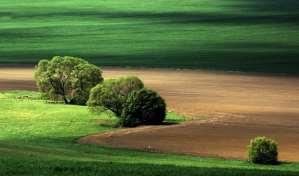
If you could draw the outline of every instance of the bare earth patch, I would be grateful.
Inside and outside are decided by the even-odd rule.
[[[189,116],[193,120],[177,125],[140,127],[133,129],[124,129],[113,132],[93,135],[82,138],[79,142],[84,143],[92,143],[107,146],[165,152],[190,154],[204,156],[216,156],[228,158],[240,158],[242,159],[246,157],[246,146],[251,138],[258,135],[263,135],[271,137],[279,142],[280,159],[285,160],[299,160],[299,78],[282,76],[249,75],[236,73],[214,72],[183,70],[141,69],[132,69],[104,68],[104,77],[109,78],[127,75],[136,75],[143,79],[147,86],[159,92],[166,100],[170,110]],[[32,79],[33,77],[32,68],[0,68],[0,90],[15,89],[24,89],[35,90],[36,88]],[[206,120],[199,120],[204,116]]]

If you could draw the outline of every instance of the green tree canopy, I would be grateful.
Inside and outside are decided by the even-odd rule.
[[[122,112],[123,106],[127,98],[127,97],[132,91],[142,89],[144,86],[143,82],[138,78],[133,76],[129,76],[127,77],[123,77],[116,79],[105,80],[103,83],[99,84],[91,90],[89,99],[87,105],[92,109],[96,109],[99,107],[105,107],[105,108],[110,110],[116,114],[118,116],[120,116]]]
[[[41,60],[36,67],[35,72],[35,79],[38,87],[45,97],[51,100],[61,100],[68,104],[75,104],[84,105],[88,99],[89,95],[89,92],[94,86],[103,81],[102,72],[98,67],[80,58],[73,57],[67,56],[63,57],[59,56],[55,56],[50,60]]]

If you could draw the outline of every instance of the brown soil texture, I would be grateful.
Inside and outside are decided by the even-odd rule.
[[[35,81],[34,83],[33,76],[33,70],[32,68],[28,68],[6,67],[0,67],[0,90],[36,90]]]
[[[111,78],[128,75],[135,75],[144,80],[146,86],[157,91],[165,98],[168,105],[168,110],[183,114],[189,117],[191,121],[186,122],[178,125],[140,127],[132,129],[123,129],[102,134],[97,134],[85,137],[78,141],[82,143],[90,143],[119,148],[129,148],[160,152],[190,154],[194,155],[244,159],[246,156],[246,146],[249,142],[250,138],[257,136],[268,136],[278,141],[279,145],[279,158],[282,160],[299,161],[299,77],[259,75],[236,73],[184,70],[104,68],[104,78]],[[32,68],[0,68],[0,90],[15,89],[22,89],[35,90]]]

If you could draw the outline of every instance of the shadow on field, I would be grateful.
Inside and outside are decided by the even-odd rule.
[[[227,43],[222,45],[217,45],[217,49],[213,48],[209,49],[191,48],[187,50],[171,49],[158,51],[154,52],[131,55],[107,57],[99,57],[96,55],[89,55],[90,61],[97,64],[108,66],[117,66],[121,65],[137,67],[178,68],[202,69],[249,72],[264,73],[299,75],[299,71],[297,67],[299,63],[298,57],[299,51],[294,50],[297,47],[281,49],[283,48],[275,50],[275,44],[272,49],[269,45],[257,44],[249,44],[250,48],[242,47],[248,43],[242,43],[242,45],[237,46],[234,44]],[[234,47],[239,48],[238,50],[234,50]]]
[[[297,0],[237,0],[239,1],[233,0],[228,0],[232,2],[239,2],[235,4],[237,5],[231,5],[227,7],[232,7],[242,9],[248,11],[270,13],[289,14],[290,14],[294,13],[298,15],[298,13],[299,1]]]
[[[107,11],[99,11],[92,9],[88,10],[76,9],[66,9],[62,7],[58,10],[47,12],[41,12],[37,13],[31,12],[25,13],[20,13],[0,12],[0,16],[14,19],[21,18],[54,18],[61,17],[84,18],[88,17],[91,18],[103,18],[136,19],[140,19],[149,20],[150,23],[189,24],[187,23],[212,24],[236,24],[240,25],[259,24],[272,24],[281,23],[299,24],[299,14],[298,10],[299,6],[299,0],[230,0],[226,3],[220,3],[216,1],[210,5],[216,10],[210,12],[196,11],[184,11],[184,10],[165,12],[161,11],[153,12],[145,10],[134,10],[123,11],[119,10]],[[222,8],[224,12],[220,12]]]
[[[108,19],[106,18],[128,19],[137,20],[135,19],[149,20],[144,24],[148,23],[177,24],[205,24],[232,25],[269,24],[286,23],[295,25],[299,24],[299,15],[297,14],[270,14],[249,13],[233,12],[224,13],[212,12],[159,12],[155,13],[151,12],[124,12],[120,11],[110,12],[83,11],[82,11],[71,11],[67,12],[56,12],[40,14],[4,14],[13,19],[24,18],[44,18],[42,17],[51,18],[65,17],[80,18],[99,18]],[[4,35],[1,32],[0,35]],[[239,8],[242,9],[242,7]]]
[[[22,175],[26,174],[31,175],[38,175],[45,172],[50,175],[61,175],[70,174],[75,176],[84,175],[97,175],[101,172],[101,175],[118,175],[121,173],[122,176],[130,176],[134,175],[147,176],[160,176],[165,174],[166,172],[168,176],[180,176],[184,175],[193,176],[240,176],[240,175],[245,176],[295,176],[299,174],[297,172],[268,170],[252,169],[227,168],[207,167],[184,167],[172,165],[146,164],[139,164],[135,163],[131,164],[127,164],[116,162],[78,162],[72,161],[68,162],[56,161],[58,162],[36,161],[30,161],[33,162],[37,162],[40,166],[37,168],[26,164],[22,165],[21,163],[5,163],[8,164],[13,164],[19,167],[12,171],[8,171],[4,169],[2,173],[4,173],[8,176],[21,174]]]
[[[71,51],[71,52],[66,51],[48,50],[44,52],[27,52],[22,53],[22,60],[17,59],[12,56],[12,53],[3,53],[2,56],[7,59],[7,63],[14,63],[19,65],[24,64],[28,64],[35,65],[37,62],[31,58],[50,58],[54,55],[72,55],[85,58],[94,64],[108,66],[148,67],[155,68],[182,68],[219,70],[264,73],[282,74],[299,75],[298,67],[299,63],[298,54],[299,56],[299,46],[280,43],[248,42],[228,42],[224,43],[211,45],[206,48],[195,47],[191,44],[188,48],[186,43],[182,48],[180,45],[169,47],[169,49],[163,49],[155,51],[138,53],[132,53],[124,55],[100,54],[84,53]],[[5,61],[0,62],[5,63]]]

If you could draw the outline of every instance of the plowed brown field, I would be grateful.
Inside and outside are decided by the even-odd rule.
[[[166,126],[140,127],[133,129],[123,129],[118,131],[102,134],[88,136],[80,139],[80,143],[94,143],[107,146],[138,149],[163,152],[180,153],[207,156],[216,156],[230,158],[245,158],[246,148],[250,138],[259,135],[269,136],[279,141],[280,159],[285,160],[299,160],[299,77],[251,75],[236,73],[213,72],[182,70],[144,69],[132,69],[104,68],[104,78],[117,77],[127,75],[136,75],[143,79],[147,86],[157,91],[166,99],[169,109],[188,116],[194,120],[177,125]],[[32,79],[33,75],[32,68],[0,68],[0,89],[27,89],[34,90],[36,88]]]

